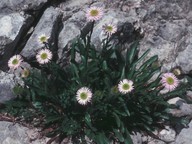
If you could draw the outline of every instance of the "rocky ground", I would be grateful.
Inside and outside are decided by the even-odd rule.
[[[67,61],[67,57],[66,53],[69,47],[69,43],[77,36],[79,35],[81,29],[86,30],[87,24],[85,16],[85,9],[92,5],[101,6],[105,8],[105,15],[96,25],[92,40],[95,45],[98,47],[102,38],[101,29],[102,25],[112,21],[119,26],[117,34],[121,37],[121,42],[123,42],[125,46],[132,42],[137,35],[135,31],[139,32],[142,37],[140,45],[140,52],[141,54],[149,48],[152,48],[149,56],[158,55],[160,62],[163,66],[162,71],[164,72],[176,67],[181,67],[183,74],[192,73],[192,24],[192,1],[188,0],[116,0],[102,0],[98,1],[94,0],[33,0],[11,0],[7,1],[0,1],[0,104],[15,97],[12,91],[14,84],[20,80],[8,71],[7,62],[10,57],[15,54],[20,54],[24,57],[26,61],[33,59],[37,51],[43,47],[37,42],[38,35],[45,34],[50,37],[49,41],[56,55],[58,56],[59,62],[63,62]],[[38,139],[38,132],[17,124],[3,121],[0,124],[0,143],[5,144],[26,144],[30,143],[43,144],[49,139]],[[192,123],[189,123],[188,128],[181,129],[179,130],[168,127],[161,131],[155,132],[161,140],[156,140],[152,138],[138,134],[133,137],[135,144],[147,143],[148,144],[163,144],[167,143],[176,144],[190,144],[192,140],[191,134],[192,128]],[[179,117],[187,116],[188,118],[192,117],[192,105],[185,103],[185,100],[177,99],[170,100],[170,103],[177,105],[178,109],[170,111],[175,115]],[[188,96],[192,98],[192,93],[188,91]]]

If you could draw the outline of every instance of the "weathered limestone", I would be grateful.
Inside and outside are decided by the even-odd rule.
[[[35,28],[34,32],[33,33],[27,42],[24,48],[21,52],[21,55],[25,57],[26,59],[30,59],[34,57],[35,57],[37,51],[44,47],[44,45],[40,43],[39,44],[38,38],[40,35],[45,34],[49,39],[50,46],[52,50],[56,49],[56,42],[55,44],[57,37],[58,25],[60,14],[61,14],[60,11],[52,7],[51,7],[47,9],[46,9],[39,22]]]

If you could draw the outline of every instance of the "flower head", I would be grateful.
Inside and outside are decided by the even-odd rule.
[[[18,68],[23,60],[21,56],[19,55],[15,55],[9,59],[8,64],[8,65],[10,69],[14,69]]]
[[[91,7],[87,10],[86,15],[88,21],[95,21],[101,19],[101,18],[103,15],[103,9],[99,7],[94,7],[96,6],[92,7]]]
[[[90,89],[86,87],[83,87],[79,89],[76,94],[76,98],[79,104],[84,105],[85,105],[89,102],[90,102],[92,97],[92,93]]]
[[[36,56],[37,61],[41,64],[45,64],[49,62],[52,58],[52,52],[48,49],[44,49],[40,50]]]
[[[122,92],[120,93],[124,94],[131,92],[134,88],[133,83],[133,81],[127,79],[123,79],[123,80],[119,82],[118,86],[119,92]]]
[[[117,27],[115,25],[111,24],[105,24],[103,27],[104,34],[105,33],[109,35],[110,35],[114,34],[117,30]]]
[[[177,67],[173,69],[172,72],[175,76],[180,76],[182,73],[182,71],[180,67]]]
[[[47,43],[49,38],[50,37],[48,37],[44,34],[43,34],[39,36],[38,39],[38,40],[40,44]]]
[[[173,73],[167,73],[163,74],[161,81],[162,85],[167,89],[170,91],[174,90],[179,84],[179,81]]]
[[[21,77],[25,78],[29,76],[30,72],[28,69],[24,68],[21,73]]]

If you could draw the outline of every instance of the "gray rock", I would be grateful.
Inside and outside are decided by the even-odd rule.
[[[64,56],[65,58],[65,53],[64,53],[68,47],[67,48],[67,44],[71,42],[74,38],[80,34],[80,30],[84,29],[85,28],[86,30],[87,23],[84,10],[85,11],[86,10],[88,6],[87,6],[90,2],[86,0],[82,1],[81,2],[82,5],[85,5],[81,10],[78,4],[81,3],[73,0],[72,1],[64,3],[60,6],[61,8],[64,12],[64,17],[63,28],[60,33],[59,35],[58,44],[59,49],[58,50],[58,54],[60,61]],[[105,37],[104,33],[102,32],[102,28],[104,24],[111,23],[111,22],[116,25],[120,27],[122,27],[126,25],[126,23],[133,23],[138,20],[138,18],[135,9],[131,10],[128,12],[122,12],[121,10],[108,8],[110,9],[105,9],[105,13],[102,19],[96,22],[92,36],[92,40],[91,38],[92,43],[96,46],[96,48],[100,49],[102,39]],[[97,2],[91,5],[92,6],[99,6],[104,8],[107,4],[105,6],[105,4],[101,2]]]
[[[190,3],[188,0],[178,1],[173,2],[166,0],[157,0],[153,2],[151,1],[146,2],[142,8],[143,9],[148,11],[145,16],[141,13],[141,26],[144,31],[144,37],[141,41],[140,49],[142,53],[151,47],[151,51],[148,57],[150,57],[154,55],[158,55],[160,61],[163,65],[162,71],[165,72],[176,66],[180,66],[186,74],[191,70],[191,55],[189,54],[191,51],[191,29],[190,22],[192,8],[190,7]],[[152,7],[155,9],[151,11],[149,9]],[[185,18],[187,16],[190,18]]]
[[[155,139],[151,139],[147,144],[166,144],[166,143],[160,140]]]
[[[186,93],[188,99],[192,101],[192,91],[187,91],[187,95]]]
[[[12,89],[13,88],[15,84],[15,79],[13,78],[15,78],[14,74],[8,74],[4,72],[0,71],[0,103],[4,103],[4,102],[9,100],[15,98],[15,94],[14,96]]]
[[[190,72],[188,71],[192,70],[192,54],[191,56],[192,50],[192,44],[189,44],[186,48],[186,49],[178,53],[178,55],[176,59],[176,63],[180,66],[182,66],[182,70],[186,72]],[[191,38],[192,41],[192,34],[190,38]]]
[[[88,0],[75,1],[77,0],[69,0],[71,1],[67,1],[60,4],[59,7],[63,13],[63,22],[62,24],[63,26],[59,34],[58,41],[58,55],[59,61],[66,61],[66,59],[68,59],[67,51],[69,50],[70,46],[71,43],[73,39],[80,35],[81,30],[87,25],[86,17],[85,16],[85,9],[89,6],[86,6],[92,2]]]
[[[132,135],[131,136],[132,140],[134,144],[142,144],[142,135],[141,134],[137,132],[138,133],[136,133]]]
[[[190,104],[188,104],[185,102],[186,101],[178,97],[175,98],[171,99],[167,102],[170,104],[176,105],[178,108],[176,109],[170,109],[170,111],[169,111],[173,116],[180,117],[185,116],[192,117],[192,105]]]
[[[7,65],[6,61],[11,57],[13,53],[16,49],[18,42],[22,35],[22,33],[28,29],[32,21],[32,18],[28,15],[22,15],[19,13],[10,13],[12,14],[2,15],[0,13],[0,57],[1,55],[0,69],[5,69],[4,67],[8,66]]]
[[[176,98],[173,98],[169,100],[168,101],[169,104],[171,104],[179,106],[181,102],[182,103],[186,102],[182,99],[178,97],[174,97]]]
[[[68,44],[75,38],[80,35],[80,31],[85,25],[85,16],[84,12],[80,11],[76,13],[71,16],[70,18],[63,22],[63,28],[59,34],[58,43],[58,56],[60,60],[64,58],[63,56],[65,51],[67,50],[65,49]]]
[[[165,142],[159,139],[156,139],[150,136],[145,135],[145,136],[142,137],[142,142],[148,144],[167,144]],[[156,130],[152,133],[157,136],[159,135],[159,132]]]
[[[30,10],[37,10],[41,8],[47,1],[48,0],[32,0],[34,1],[28,0],[5,0],[7,1],[2,0],[1,2],[0,0],[0,13],[10,13],[14,11]]]
[[[43,144],[48,143],[46,142],[50,139],[44,137],[40,139],[36,139],[35,141],[31,141],[28,131],[32,131],[30,132],[33,133],[33,130],[29,129],[26,127],[22,126],[18,124],[15,124],[10,122],[0,121],[0,138],[1,144],[30,144],[28,143],[33,144]],[[34,131],[35,133],[35,130]]]
[[[171,128],[167,126],[166,125],[165,129],[162,129],[159,133],[158,131],[154,131],[153,134],[155,134],[159,139],[152,138],[151,136],[146,136],[142,137],[142,141],[143,143],[152,144],[166,144],[174,141],[176,136],[176,132]]]
[[[171,142],[175,140],[176,134],[175,130],[174,130],[171,128],[167,126],[168,127],[164,127],[166,128],[162,130],[159,132],[159,138],[164,141],[167,142]]]
[[[60,11],[52,7],[51,7],[47,9],[46,10],[42,16],[40,20],[35,28],[34,32],[33,33],[27,42],[24,48],[21,52],[21,55],[25,57],[26,59],[30,59],[34,57],[35,56],[37,51],[42,48],[45,46],[41,44],[38,41],[38,37],[43,34],[45,34],[48,38],[49,36],[49,43],[52,50],[56,49],[56,43],[55,43],[58,30],[58,26],[60,15],[61,14]]]
[[[110,23],[111,23],[117,26],[118,28],[117,32],[121,34],[118,35],[122,35],[122,39],[126,40],[129,44],[131,38],[135,36],[131,36],[133,27],[133,25],[131,29],[131,26],[129,26],[138,20],[138,18],[135,10],[133,9],[128,12],[123,12],[119,10],[109,9],[108,9],[101,20],[98,23],[97,22],[93,31],[92,38],[92,43],[99,49],[101,46],[101,41],[106,37],[102,30],[104,25]],[[127,32],[127,28],[129,29]],[[129,34],[130,31],[130,36]]]
[[[192,121],[191,123],[190,121],[189,126],[188,128],[184,128],[179,134],[176,139],[175,142],[171,143],[172,144],[190,144],[192,141],[191,132],[192,134]]]
[[[66,12],[66,11],[70,12],[71,11],[76,11],[81,8],[82,8],[87,5],[93,3],[89,0],[83,0],[79,1],[75,0],[69,0],[71,1],[66,1],[61,3],[59,6],[62,10]]]
[[[14,125],[13,123],[7,122],[2,122],[4,121],[0,122],[0,140],[2,143],[3,144],[28,144],[28,138],[26,132],[27,128],[23,127],[19,126],[21,125],[16,124]]]

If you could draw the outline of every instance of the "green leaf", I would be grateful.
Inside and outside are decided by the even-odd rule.
[[[139,43],[137,42],[139,41],[135,42],[131,45],[131,46],[129,50],[127,48],[126,61],[127,65],[129,63],[130,65],[133,61],[137,53],[137,47]]]
[[[17,95],[21,95],[24,91],[25,90],[21,87],[23,86],[17,85],[13,88],[13,91],[16,96]]]
[[[99,133],[96,137],[96,142],[99,144],[109,144],[110,142],[109,141],[103,132],[101,133]]]
[[[116,137],[117,137],[120,142],[124,142],[124,138],[120,131],[116,129],[113,129],[113,133],[114,132]]]
[[[92,128],[91,120],[91,116],[87,113],[86,112],[85,119],[85,123],[90,127],[92,131],[96,131],[96,130],[93,126]]]
[[[71,55],[71,61],[75,61],[75,51],[76,53],[75,49],[76,41],[74,39],[72,42],[72,47],[70,51]]]
[[[86,58],[82,55],[81,56],[81,60],[84,66],[86,66],[87,62]]]
[[[158,56],[156,55],[152,57],[145,62],[144,63],[144,64],[140,66],[139,70],[141,71],[145,69],[151,65],[156,61],[158,60]]]
[[[102,68],[105,70],[107,70],[108,69],[107,62],[104,60],[102,64]]]
[[[142,54],[143,55],[139,57],[139,60],[138,58],[135,62],[134,61],[132,65],[135,65],[142,61],[148,54],[150,51],[150,49],[147,50],[147,51]]]
[[[52,123],[62,119],[62,117],[58,115],[49,115],[51,116],[47,116],[45,123],[46,124]]]
[[[126,128],[125,130],[125,135],[126,133],[125,141],[124,139],[125,144],[133,144],[133,142],[129,132]]]
[[[120,79],[124,79],[125,77],[125,67],[123,67],[121,74],[121,75]]]
[[[125,65],[125,60],[123,56],[120,51],[116,49],[115,52],[117,61],[119,65]]]
[[[78,79],[79,77],[79,73],[78,69],[76,65],[72,63],[71,65],[72,71],[75,75]]]
[[[127,116],[130,116],[130,113],[125,103],[123,106],[125,110],[125,111],[127,114]]]
[[[113,112],[113,114],[116,120],[117,126],[119,129],[121,121],[119,117],[116,113]]]

